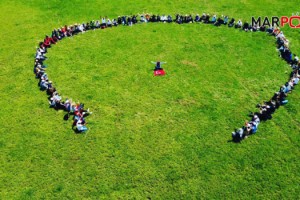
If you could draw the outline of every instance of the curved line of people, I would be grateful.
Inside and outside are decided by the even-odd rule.
[[[142,14],[132,15],[126,16],[128,15],[119,16],[111,20],[110,18],[101,16],[99,20],[92,20],[86,23],[76,24],[68,26],[66,25],[58,29],[53,29],[51,36],[47,39],[51,40],[47,43],[52,42],[52,38],[54,41],[59,40],[65,37],[69,37],[76,34],[90,30],[94,30],[99,28],[103,29],[109,27],[121,25],[126,25],[131,26],[138,23],[157,22],[170,23],[174,22],[180,24],[187,23],[202,22],[208,24],[212,24],[216,26],[227,25],[230,27],[241,28],[246,31],[266,31],[266,27],[264,26],[259,27],[256,23],[254,26],[251,25],[247,22],[243,23],[240,19],[236,22],[235,18],[231,18],[222,15],[218,17],[215,13],[212,17],[208,14],[204,13],[202,15],[196,14],[194,17],[190,14],[182,15],[177,13],[174,18],[170,15],[165,15],[153,14],[146,13]]]
[[[73,115],[73,120],[72,129],[78,133],[87,131],[88,129],[86,125],[85,117],[93,112],[88,111],[90,109],[84,110],[84,104],[80,103],[73,102],[72,100],[67,98],[65,101],[63,101],[61,95],[57,92],[55,87],[53,85],[52,81],[50,81],[46,72],[46,65],[44,65],[44,61],[48,58],[46,56],[47,50],[52,45],[57,43],[59,39],[52,35],[51,37],[47,36],[45,37],[44,41],[39,43],[39,47],[37,49],[35,57],[34,68],[35,77],[39,80],[38,85],[41,91],[46,91],[49,100],[50,108],[53,108],[57,110],[63,110],[68,113],[64,116],[65,121],[69,119],[70,115]],[[60,37],[60,38],[72,36],[65,31],[64,37]]]
[[[264,121],[272,119],[272,115],[279,107],[288,103],[287,97],[289,93],[291,93],[294,88],[299,82],[300,76],[299,72],[300,68],[300,64],[299,57],[291,52],[289,48],[289,42],[286,38],[281,30],[277,27],[271,27],[266,29],[266,32],[270,35],[275,37],[276,41],[277,49],[279,53],[279,57],[283,59],[291,66],[292,70],[289,80],[284,84],[280,87],[278,91],[274,93],[273,97],[268,101],[266,101],[262,104],[257,104],[256,108],[259,108],[259,111],[254,113],[250,113],[251,120],[246,122],[242,128],[236,129],[232,134],[232,138],[234,142],[239,142],[244,139],[248,137],[248,136],[257,132],[257,128],[261,121]]]
[[[74,115],[74,119],[72,128],[76,127],[76,131],[83,132],[87,130],[86,123],[84,117],[91,113],[88,108],[86,111],[83,104],[71,102],[73,101],[66,98],[66,101],[62,101],[62,97],[58,93],[52,83],[48,78],[46,71],[46,67],[43,63],[46,59],[47,48],[49,48],[64,38],[70,37],[91,30],[109,28],[120,25],[132,26],[134,24],[140,23],[155,22],[170,23],[174,22],[178,24],[189,23],[200,23],[211,24],[215,26],[225,25],[246,31],[261,32],[266,32],[276,37],[278,49],[280,56],[292,66],[293,70],[291,74],[291,79],[276,92],[270,101],[266,102],[262,105],[258,105],[260,111],[255,113],[251,113],[252,120],[246,123],[243,127],[235,130],[232,134],[233,141],[239,142],[251,134],[256,133],[259,124],[261,120],[271,119],[271,115],[279,106],[287,103],[286,96],[299,82],[299,67],[300,69],[299,58],[295,55],[293,60],[292,58],[292,54],[288,46],[288,42],[283,33],[279,28],[273,27],[258,26],[257,24],[251,25],[247,22],[243,23],[240,19],[236,22],[234,18],[229,19],[229,16],[223,16],[218,17],[214,14],[212,17],[208,14],[204,13],[202,15],[196,14],[197,16],[176,14],[174,20],[171,15],[158,15],[146,13],[142,14],[132,15],[128,16],[124,15],[111,20],[106,16],[100,16],[100,20],[94,20],[84,23],[67,26],[67,25],[52,31],[51,36],[46,35],[43,41],[39,43],[35,57],[34,72],[39,80],[39,86],[41,90],[46,90],[49,98],[50,107],[57,109],[62,109],[68,112],[64,119],[66,119],[72,114]]]

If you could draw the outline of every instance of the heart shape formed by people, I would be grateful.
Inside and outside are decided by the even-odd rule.
[[[77,102],[72,102],[70,98],[63,102],[61,97],[56,90],[51,81],[49,81],[43,62],[48,48],[60,41],[61,39],[71,37],[84,32],[92,30],[110,28],[122,24],[131,26],[137,23],[137,19],[136,16],[128,17],[123,16],[118,19],[110,21],[109,19],[103,18],[99,21],[83,24],[70,26],[66,26],[59,30],[54,30],[49,38],[47,35],[43,42],[40,43],[37,51],[34,70],[37,78],[40,80],[39,85],[41,90],[45,90],[49,96],[50,107],[64,110],[68,113],[63,117],[67,120],[71,115],[74,116],[73,127],[76,127],[75,132],[84,132],[88,129],[85,124],[85,116],[86,116],[92,113],[88,109],[84,109],[84,105]],[[296,57],[292,60],[292,54],[288,47],[288,42],[281,31],[277,28],[253,27],[246,23],[241,25],[241,21],[235,23],[234,20],[229,21],[227,17],[221,18],[210,19],[205,16],[196,16],[194,20],[191,16],[183,16],[177,15],[175,21],[178,24],[195,22],[200,23],[211,24],[217,26],[235,26],[235,28],[242,29],[246,31],[266,32],[276,37],[277,42],[281,57],[289,63],[295,69],[286,85],[282,86],[279,92],[276,93],[270,100],[262,105],[257,105],[259,108],[259,112],[253,113],[251,115],[251,120],[242,128],[235,130],[232,134],[234,141],[239,141],[251,134],[255,133],[261,120],[266,120],[271,119],[272,115],[279,106],[287,103],[286,96],[292,90],[299,80],[298,69],[299,69],[298,58]],[[172,23],[173,21],[168,16],[158,18],[157,16],[148,18],[145,16],[141,16],[140,20],[142,24],[147,22],[145,21]],[[154,73],[156,75],[157,65]],[[158,75],[163,75],[164,73]]]

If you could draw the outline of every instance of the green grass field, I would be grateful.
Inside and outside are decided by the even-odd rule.
[[[300,88],[296,88],[288,97],[289,103],[274,113],[272,120],[260,124],[257,134],[238,144],[230,142],[232,130],[243,125],[249,111],[256,111],[255,105],[270,98],[289,77],[290,67],[278,58],[274,38],[262,33],[246,33],[238,30],[201,24],[139,24],[132,27],[121,27],[93,31],[63,40],[49,50],[47,64],[49,77],[62,95],[82,102],[94,112],[87,119],[90,130],[85,134],[74,134],[71,128],[72,121],[63,121],[64,112],[49,109],[46,93],[39,91],[32,71],[35,48],[40,40],[53,29],[64,25],[86,22],[106,15],[113,18],[119,15],[145,12],[162,14],[189,13],[193,14],[205,12],[228,15],[250,21],[251,16],[278,16],[295,14],[299,2],[294,0],[287,2],[266,0],[233,2],[226,0],[216,2],[187,0],[180,2],[151,0],[146,2],[138,1],[36,1],[10,1],[4,0],[0,2],[2,27],[0,46],[0,105],[1,109],[0,122],[0,199],[300,199],[299,123]],[[300,30],[284,27],[284,32],[291,44],[291,51],[299,55],[300,39]],[[149,61],[165,60],[166,77],[152,77],[153,64]]]

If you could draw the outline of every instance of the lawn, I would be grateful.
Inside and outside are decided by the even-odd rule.
[[[277,56],[274,39],[263,33],[246,33],[238,30],[201,24],[139,24],[132,27],[122,26],[110,29],[91,31],[62,41],[49,50],[47,64],[49,77],[62,95],[85,103],[94,113],[87,119],[90,130],[85,134],[74,134],[71,128],[72,121],[63,121],[64,112],[49,109],[46,94],[38,90],[37,82],[32,72],[34,54],[37,43],[54,28],[65,25],[89,21],[106,15],[112,18],[119,15],[145,12],[174,14],[178,12],[195,14],[205,12],[224,14],[249,21],[252,16],[273,16],[290,15],[296,12],[297,1],[263,1],[220,2],[196,1],[175,2],[151,0],[147,2],[63,1],[34,1],[2,1],[0,19],[4,25],[1,33],[0,64],[2,69],[0,73],[1,107],[0,126],[0,194],[3,199],[298,199],[300,191],[299,132],[299,87],[289,97],[289,104],[279,109],[274,115],[272,120],[261,124],[257,133],[240,144],[229,142],[233,129],[243,125],[249,111],[256,111],[255,105],[269,98],[288,78],[290,67]],[[285,27],[284,31],[291,44],[291,50],[298,55],[300,43],[298,30]],[[152,77],[153,66],[150,61],[168,61],[163,67],[168,71],[166,77]]]

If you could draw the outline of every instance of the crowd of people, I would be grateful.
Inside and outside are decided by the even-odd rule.
[[[289,42],[286,38],[281,30],[277,27],[270,27],[265,30],[269,35],[274,36],[276,39],[277,48],[279,53],[279,56],[287,62],[291,66],[292,70],[288,81],[280,87],[278,91],[274,93],[274,94],[270,100],[263,102],[263,104],[257,104],[258,111],[250,114],[251,120],[246,122],[242,128],[237,129],[232,133],[232,137],[233,141],[238,142],[252,134],[255,134],[259,125],[261,121],[264,121],[272,119],[272,115],[279,107],[288,103],[287,97],[289,93],[291,93],[294,88],[299,82],[300,77],[299,72],[300,66],[299,57],[291,52],[289,48]]]
[[[88,115],[93,113],[88,110],[90,109],[84,110],[84,104],[80,103],[73,102],[72,100],[67,98],[65,101],[63,101],[61,95],[57,92],[55,87],[53,85],[52,81],[49,80],[46,71],[46,65],[44,65],[44,61],[47,59],[46,55],[47,49],[58,42],[59,38],[54,35],[52,37],[46,36],[43,42],[40,42],[36,52],[34,66],[34,72],[37,79],[39,80],[38,85],[41,91],[46,91],[48,97],[49,103],[51,108],[58,110],[63,110],[67,112],[67,113],[63,119],[68,120],[71,114],[73,117],[73,122],[72,129],[77,132],[84,132],[88,130],[85,119],[85,117]],[[68,37],[67,31],[64,37]]]
[[[194,17],[190,14],[182,15],[177,13],[174,18],[170,15],[160,15],[145,13],[141,14],[126,16],[119,16],[111,20],[110,18],[100,16],[99,20],[94,20],[84,23],[67,26],[67,25],[53,30],[50,36],[46,36],[42,42],[40,42],[36,52],[34,67],[34,72],[38,80],[39,78],[39,86],[42,91],[46,91],[49,96],[49,101],[50,107],[57,109],[61,109],[66,111],[65,119],[68,119],[70,115],[73,115],[73,124],[72,128],[79,132],[84,132],[87,130],[85,116],[90,115],[89,109],[85,110],[84,108],[84,104],[73,102],[70,98],[63,101],[53,84],[48,78],[46,71],[46,66],[42,63],[48,58],[46,57],[47,49],[64,38],[70,37],[90,30],[110,28],[120,25],[127,26],[131,26],[138,23],[175,23],[179,24],[190,23],[200,23],[211,24],[215,26],[219,26],[224,25],[245,31],[258,32],[266,32],[276,38],[276,41],[280,55],[279,56],[291,65],[293,71],[288,82],[280,87],[279,91],[275,93],[273,97],[268,101],[264,102],[262,105],[258,104],[259,111],[250,114],[251,120],[245,123],[243,127],[235,130],[232,134],[233,141],[238,142],[252,134],[256,133],[258,126],[261,122],[272,118],[272,114],[282,105],[286,104],[289,100],[286,100],[287,95],[293,90],[294,86],[298,84],[300,76],[299,75],[300,64],[298,56],[292,54],[289,48],[289,43],[281,30],[277,27],[271,27],[259,26],[256,24],[252,25],[247,22],[243,23],[240,19],[237,21],[233,18],[230,19],[228,16],[218,16],[215,14],[212,15],[204,13],[202,15],[196,14]],[[152,62],[156,64],[155,70],[157,70],[163,62]]]

